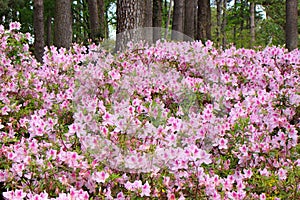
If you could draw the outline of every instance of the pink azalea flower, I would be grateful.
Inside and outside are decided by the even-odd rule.
[[[279,180],[285,180],[287,177],[287,171],[285,169],[281,168],[279,169],[277,175],[278,173]]]
[[[261,199],[259,200],[266,200],[266,196],[265,193],[261,193],[263,194],[260,194],[259,198]]]
[[[9,26],[9,29],[10,31],[15,30],[20,30],[21,26],[22,25],[18,22],[11,22]]]
[[[16,191],[11,191],[3,192],[3,196],[7,199],[10,200],[23,200],[26,196],[27,195],[24,191],[23,193],[23,190],[14,190]]]
[[[143,197],[144,196],[150,196],[150,192],[151,192],[149,183],[148,182],[147,180],[146,182],[142,187],[142,191],[140,195]]]
[[[95,172],[93,175],[93,180],[94,180],[99,183],[104,183],[109,176],[109,174],[103,171],[99,172]]]
[[[223,138],[220,139],[218,145],[219,143],[219,147],[217,148],[222,149],[227,149],[228,147],[227,146],[228,140]]]

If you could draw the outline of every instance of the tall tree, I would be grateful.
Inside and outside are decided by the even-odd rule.
[[[161,35],[162,19],[162,0],[153,0],[153,14],[152,21],[154,29],[153,36],[153,40],[154,42],[160,39],[161,39]]]
[[[108,32],[108,30],[106,30],[107,20],[106,22],[105,11],[105,1],[103,0],[97,0],[98,9],[99,23],[99,30],[100,28],[99,33],[101,35],[99,35],[101,39],[108,37],[108,35],[106,35],[106,32]]]
[[[174,40],[182,40],[183,38],[181,37],[182,35],[178,33],[183,33],[184,17],[184,0],[174,0],[174,10],[173,15],[172,28],[172,32],[171,39]]]
[[[221,29],[222,37],[222,47],[225,48],[226,46],[227,40],[226,35],[226,31],[225,27],[226,29],[227,19],[226,21],[227,16],[226,12],[227,8],[227,1],[225,0],[223,0],[223,12]]]
[[[198,0],[197,25],[197,32],[196,39],[204,41],[205,40],[211,39],[211,17],[210,4],[210,0]]]
[[[256,3],[252,2],[250,4],[250,36],[251,34],[250,46],[253,47],[255,40],[255,4]]]
[[[69,48],[71,44],[72,40],[72,20],[71,5],[71,1],[69,0],[56,0],[55,5],[55,30],[54,45],[60,48],[60,47]]]
[[[220,45],[221,37],[221,26],[222,20],[221,22],[222,16],[222,0],[216,0],[217,12],[217,22],[216,33],[216,37],[217,45]]]
[[[134,40],[140,40],[141,38],[141,33],[138,33],[133,30],[143,26],[144,24],[144,1],[138,0],[117,0],[117,29],[116,34],[117,32],[116,41],[116,49],[114,50],[119,51],[125,49],[126,46],[129,41]]]
[[[34,39],[35,37],[34,44],[34,52],[36,59],[40,62],[42,62],[42,59],[44,51],[44,9],[43,0],[34,0]]]
[[[185,0],[185,4],[184,13],[185,11],[184,18],[184,34],[192,38],[194,38],[195,26],[194,28],[195,22],[195,18],[196,4],[196,0]]]
[[[90,37],[91,37],[94,42],[100,35],[99,31],[100,31],[99,23],[98,10],[97,0],[88,0],[89,19],[90,31]]]
[[[297,48],[298,44],[298,25],[297,27],[298,21],[298,4],[297,0],[286,0],[286,25],[285,29],[286,35],[286,46],[290,52],[291,51]]]
[[[171,21],[172,7],[173,0],[170,0],[168,12],[166,13],[168,13],[167,16],[165,28],[164,38],[166,39],[168,37],[168,33],[169,27]],[[167,5],[167,1],[165,0],[165,9],[168,10],[166,9]]]
[[[152,22],[153,16],[153,0],[145,0],[144,7],[144,12],[145,16],[144,18],[144,22],[143,26],[146,27],[144,36],[147,42],[152,43],[153,41],[153,20]]]

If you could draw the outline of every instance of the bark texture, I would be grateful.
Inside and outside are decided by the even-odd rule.
[[[63,47],[69,49],[72,42],[72,20],[71,5],[71,1],[69,0],[56,0],[55,5],[55,25],[54,29],[55,34],[54,39],[54,45],[58,47],[59,48]]]
[[[34,45],[34,54],[36,58],[39,62],[42,62],[43,59],[42,59],[44,52],[44,10],[43,0],[34,0],[34,38],[35,36]]]
[[[145,0],[144,7],[144,14],[145,14],[143,27],[148,27],[145,29],[145,33],[143,37],[145,37],[145,40],[149,43],[153,43],[153,20],[152,22],[153,14],[153,0]]]
[[[143,27],[144,23],[144,6],[145,1],[137,0],[117,0],[117,26],[116,47],[116,51],[120,51],[124,49],[129,41],[138,41],[142,38],[142,34],[133,30],[139,28]]]
[[[195,26],[195,18],[196,4],[196,0],[185,0],[185,6],[184,13],[185,11],[184,18],[184,34],[192,38],[194,38],[195,29],[194,24]]]
[[[211,17],[210,4],[210,0],[198,0],[198,4],[197,23],[197,35],[196,39],[204,41],[211,39]]]
[[[255,4],[256,3],[252,2],[250,4],[250,32],[251,38],[250,43],[250,47],[253,47],[255,42]]]
[[[153,36],[153,40],[154,42],[160,39],[161,39],[161,35],[162,19],[162,0],[153,0],[153,27],[157,27],[158,28],[154,28]]]
[[[286,25],[285,29],[286,35],[286,46],[289,51],[293,51],[292,50],[297,48],[298,46],[298,28],[297,24],[298,20],[298,1],[296,0],[286,0]]]
[[[97,38],[101,37],[100,36],[99,17],[98,13],[98,9],[97,0],[88,0],[89,19],[90,31],[90,36],[94,42]]]
[[[178,33],[183,33],[184,17],[184,0],[174,0],[174,8],[173,17],[172,32],[171,39],[174,40],[179,40],[179,41],[183,39],[182,36],[183,35]]]
[[[108,29],[105,15],[105,4],[104,0],[97,0],[98,9],[99,21],[99,30],[100,28],[99,32],[100,36],[101,39],[109,37],[108,36],[108,34],[105,34],[109,31],[105,29]]]

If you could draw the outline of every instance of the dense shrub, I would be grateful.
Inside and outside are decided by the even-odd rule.
[[[143,44],[131,45],[127,51],[114,55],[106,52],[99,46],[92,45],[87,48],[76,44],[69,50],[46,47],[43,64],[38,63],[31,55],[28,49],[28,40],[31,35],[18,33],[19,23],[13,23],[9,31],[0,26],[0,117],[0,135],[1,143],[0,174],[3,196],[8,199],[211,199],[300,199],[300,147],[298,140],[300,109],[300,50],[288,53],[284,48],[269,47],[261,51],[231,48],[223,51],[214,48],[209,41],[204,45],[200,42],[177,43],[171,42],[157,42],[153,47]]]

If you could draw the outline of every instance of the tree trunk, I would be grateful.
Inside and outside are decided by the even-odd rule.
[[[206,31],[207,39],[210,40],[212,39],[211,32],[211,13],[210,0],[206,0],[207,10],[207,24]]]
[[[298,19],[298,9],[297,11],[298,4],[297,0],[286,0],[286,25],[285,29],[286,35],[286,46],[289,51],[291,51],[297,48],[298,46],[298,29],[297,25]]]
[[[220,43],[221,39],[221,25],[222,23],[221,18],[222,14],[221,10],[222,6],[222,0],[217,0],[217,20],[216,35],[217,45],[219,46],[221,42]]]
[[[226,37],[226,22],[227,24],[226,19],[227,2],[226,0],[223,0],[223,9],[222,24],[221,30],[222,36],[222,45],[223,49],[225,49],[227,44]]]
[[[196,1],[197,0],[185,0],[185,6],[184,13],[185,11],[184,18],[184,34],[192,38],[194,38],[194,34],[195,28],[194,29],[195,19]]]
[[[145,14],[144,21],[144,27],[148,27],[145,30],[145,34],[144,36],[146,41],[151,44],[153,43],[153,20],[152,22],[153,16],[153,0],[145,0],[145,4],[144,5],[145,9],[144,10]]]
[[[240,30],[239,39],[241,44],[241,48],[243,46],[244,34],[243,35],[244,25],[244,21],[245,15],[244,17],[245,7],[245,2],[242,0],[241,1],[240,16]]]
[[[90,36],[93,41],[94,41],[100,36],[99,29],[100,31],[99,24],[98,9],[97,0],[89,0],[87,1],[88,3],[89,18]]]
[[[144,23],[144,1],[136,0],[117,0],[117,26],[116,47],[116,51],[120,51],[125,49],[127,45],[128,42],[133,41],[138,41],[142,39],[142,34],[132,29],[135,29],[143,27]]]
[[[171,39],[173,40],[177,40],[181,41],[183,39],[182,37],[184,21],[184,0],[174,0],[174,10],[173,17],[172,28],[172,32]]]
[[[237,36],[236,38],[237,34],[236,35],[237,31],[237,27],[236,23],[234,23],[233,28],[233,44],[237,45],[236,44],[236,41],[237,39],[236,40]],[[234,17],[236,20],[237,16],[237,0],[234,0]]]
[[[47,32],[47,36],[46,43],[49,48],[51,46],[52,34],[52,19],[49,15],[47,18],[47,26],[46,28]]]
[[[210,1],[208,0],[198,0],[198,10],[197,14],[198,18],[197,21],[197,35],[196,39],[204,41],[210,39],[211,35],[210,34],[210,12]]]
[[[168,16],[165,29],[165,33],[164,37],[166,40],[168,36],[168,32],[171,19],[172,9],[172,4],[173,0],[170,0],[169,8],[168,12]],[[166,2],[165,5],[167,5]]]
[[[162,19],[162,0],[153,0],[153,25],[154,29],[153,36],[153,40],[154,42],[160,39],[161,39],[161,35]]]
[[[44,53],[44,9],[43,0],[34,0],[34,38],[35,36],[34,45],[34,52],[36,59],[40,62],[44,61],[43,60],[42,58]]]
[[[98,0],[97,3],[98,7],[99,23],[99,30],[100,28],[99,33],[101,35],[99,35],[101,39],[107,38],[109,36],[105,34],[109,30],[106,31],[106,26],[107,23],[105,15],[105,4],[104,0]],[[107,28],[108,29],[108,26]]]
[[[252,48],[254,46],[255,40],[255,4],[256,3],[252,2],[250,4],[250,36],[251,34],[250,47]]]
[[[71,1],[69,0],[56,0],[55,5],[55,30],[54,45],[58,47],[58,48],[63,47],[69,49],[72,42],[72,22],[71,5]]]

